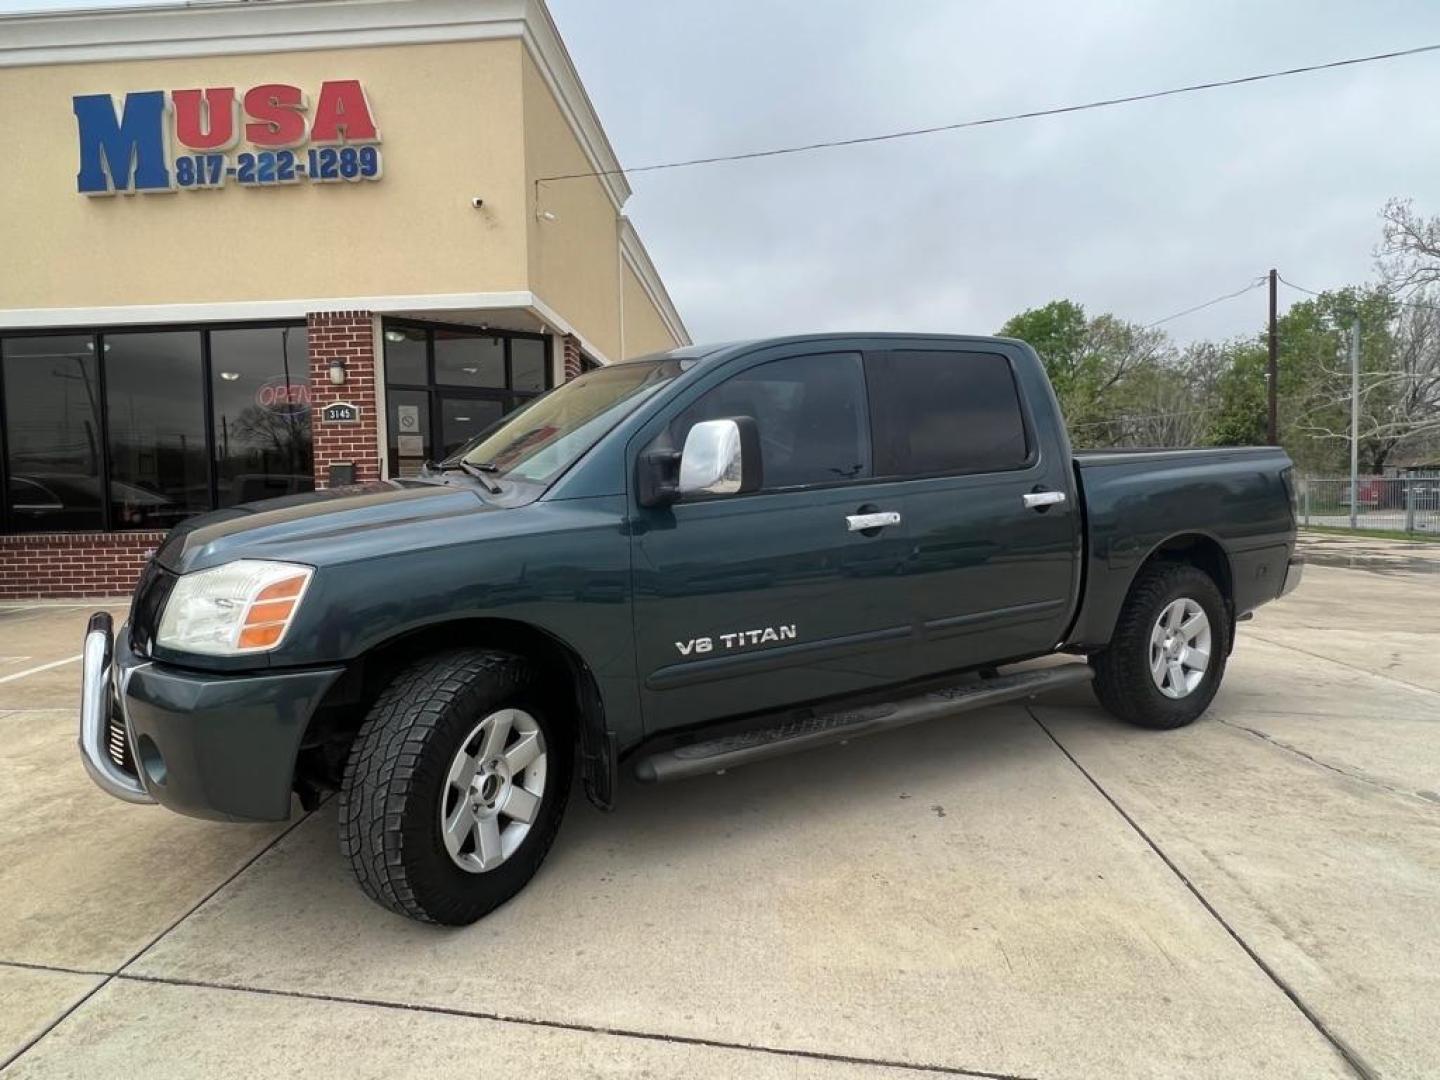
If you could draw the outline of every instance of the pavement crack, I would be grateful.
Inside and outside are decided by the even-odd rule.
[[[1334,1032],[1288,983],[1237,931],[1179,866],[1080,762],[1040,718],[1032,707],[1026,705],[1026,711],[1051,741],[1099,794],[1161,860],[1181,883],[1261,971],[1288,999],[1317,1032],[1327,1041],[1340,1057],[1361,1080],[1377,1080],[1378,1075],[1349,1043]]]
[[[123,974],[126,968],[137,961],[181,923],[242,874],[292,832],[312,816],[315,811],[307,811],[280,832],[245,862],[120,965],[115,972],[103,973],[73,972],[77,974],[97,974],[103,976],[96,985],[37,1033],[0,1061],[1,1073],[30,1050],[102,990],[118,978],[135,978]],[[18,967],[41,967],[37,965],[13,964]],[[319,804],[323,806],[328,797]]]
[[[58,965],[0,959],[0,967],[7,967],[16,969],[33,971],[86,976],[100,978],[107,978],[113,973],[106,971],[100,971],[62,966]]]
[[[315,812],[328,803],[332,795],[327,794],[316,806],[314,810],[304,812],[234,871],[156,935],[145,945],[126,960],[117,969],[116,974],[122,974],[187,919],[243,874],[293,832],[312,817]]]
[[[882,1068],[983,1080],[1039,1080],[1035,1077],[962,1067],[875,1058],[763,1044],[735,1043],[720,1039],[501,1014],[458,1007],[409,1003],[355,996],[253,986],[204,980],[126,973],[122,971],[113,977],[120,981],[219,990],[293,999],[360,1006],[394,1011],[433,1014],[524,1026],[690,1046],[755,1053],[781,1057]]]
[[[1440,698],[1440,691],[1396,677],[1379,673],[1341,660],[1266,637],[1251,630],[1246,632],[1246,637],[1255,639],[1277,647],[1292,651],[1354,671],[1372,678],[1402,686],[1410,690]]]
[[[1246,733],[1280,749],[1299,757],[1325,770],[1401,797],[1415,798],[1432,803],[1436,800],[1428,793],[1412,791],[1395,786],[1359,771],[1346,768],[1329,762],[1260,730],[1220,717],[1212,717],[1214,721],[1236,730]]]

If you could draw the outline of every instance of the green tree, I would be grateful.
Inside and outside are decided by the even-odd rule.
[[[1038,351],[1075,441],[1081,445],[1114,445],[1127,441],[1127,423],[1115,423],[1133,403],[1134,392],[1130,384],[1138,386],[1143,373],[1151,374],[1175,351],[1164,332],[1132,324],[1107,313],[1088,319],[1082,306],[1064,298],[1018,314],[1007,321],[998,333],[1024,340]]]
[[[1212,445],[1227,446],[1264,444],[1267,436],[1266,370],[1268,355],[1265,343],[1253,340],[1239,340],[1229,344],[1225,351],[1225,367],[1216,384],[1213,416],[1206,441]]]

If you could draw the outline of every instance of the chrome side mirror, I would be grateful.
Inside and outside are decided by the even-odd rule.
[[[759,440],[755,422],[749,416],[697,422],[689,431],[681,455],[677,489],[680,496],[697,495],[734,495],[756,490],[761,486]]]
[[[695,494],[726,495],[738,493],[741,486],[744,455],[738,426],[733,419],[720,419],[696,423],[689,431],[681,455],[678,491],[682,496]]]
[[[743,416],[695,423],[689,431],[682,450],[653,449],[641,454],[637,464],[637,501],[641,507],[651,508],[668,506],[684,496],[731,495],[756,491],[763,485],[758,429],[753,418]]]

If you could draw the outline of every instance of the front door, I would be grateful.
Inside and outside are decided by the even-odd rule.
[[[500,419],[506,411],[504,401],[494,396],[484,396],[441,390],[436,392],[436,404],[438,431],[434,452],[435,460],[443,460],[455,452],[472,438]]]
[[[788,355],[777,349],[709,387],[641,437],[641,444],[681,448],[690,426],[701,420],[752,416],[759,431],[764,479],[761,492],[688,501],[657,509],[636,508],[632,542],[636,647],[647,733],[657,732],[895,682],[907,664],[904,645],[911,632],[901,579],[907,553],[905,524],[852,529],[851,517],[894,509],[904,484],[873,480],[863,365],[858,353]]]

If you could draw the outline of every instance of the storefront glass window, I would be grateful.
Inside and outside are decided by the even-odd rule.
[[[384,352],[387,375],[391,382],[414,385],[424,385],[429,381],[427,367],[427,332],[422,329],[388,326],[384,333]]]
[[[225,506],[313,490],[314,486],[308,372],[307,332],[303,326],[212,331],[210,335],[213,419],[218,505]]]
[[[425,461],[442,461],[466,442],[511,411],[549,389],[551,356],[548,339],[536,334],[387,320],[383,332],[387,408],[388,476],[415,476]]]
[[[211,507],[204,409],[204,388],[200,333],[199,332],[119,333],[103,335],[111,465],[112,527],[119,528],[168,529],[183,518]]]
[[[516,338],[511,342],[512,356],[512,380],[514,389],[528,391],[543,391],[546,387],[547,350],[544,340]]]
[[[460,332],[445,330],[435,330],[434,335],[435,381],[439,384],[496,388],[505,388],[504,340],[496,337],[478,337]]]
[[[4,391],[4,432],[10,529],[17,532],[88,530],[102,528],[103,512],[101,503],[103,456],[98,369],[93,335],[10,338],[0,344]]]
[[[312,490],[313,474],[307,333],[303,324],[214,328],[111,331],[0,336],[0,527],[9,532],[166,529],[193,514],[239,503]],[[422,331],[418,344],[423,372],[428,343]]]

